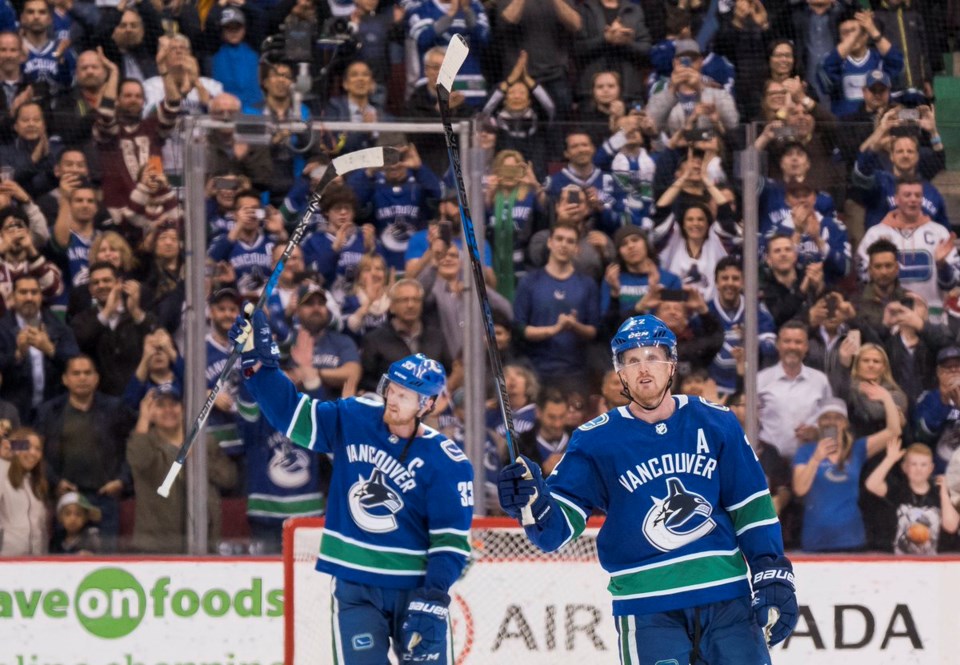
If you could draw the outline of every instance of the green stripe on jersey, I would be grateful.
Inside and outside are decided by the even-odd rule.
[[[630,640],[634,637],[630,634],[628,616],[622,616],[618,618],[620,622],[620,652],[623,665],[634,665],[630,658]]]
[[[248,513],[254,513],[266,516],[287,517],[292,516],[323,513],[325,506],[324,496],[320,493],[299,497],[295,500],[269,499],[249,496],[247,506]]]
[[[323,534],[320,549],[320,555],[334,563],[354,568],[361,567],[375,573],[380,570],[385,574],[404,574],[417,575],[425,572],[427,560],[426,552],[418,553],[399,552],[372,548],[347,541],[340,535],[327,530]]]
[[[429,549],[434,550],[440,548],[451,548],[461,550],[465,556],[470,554],[471,547],[468,535],[455,533],[444,532],[442,533],[430,533],[430,542]]]
[[[778,519],[775,510],[770,493],[765,491],[743,505],[728,511],[734,523],[734,530],[737,535],[751,526],[759,523]]]
[[[692,589],[714,586],[738,579],[746,579],[747,567],[740,550],[738,550],[731,554],[725,552],[710,553],[656,566],[646,566],[639,571],[614,574],[611,578],[608,588],[615,600],[630,597],[641,597],[677,593]]]
[[[556,499],[558,504],[567,520],[572,530],[571,540],[578,538],[585,529],[586,522],[582,514],[566,500],[554,494],[552,496]]]
[[[316,435],[315,428],[315,422],[313,417],[314,411],[314,403],[309,397],[303,395],[296,409],[294,417],[285,435],[294,443],[302,447],[309,448],[314,443]]]

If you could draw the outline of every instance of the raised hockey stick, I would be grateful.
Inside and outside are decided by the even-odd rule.
[[[465,239],[468,246],[475,287],[485,322],[486,347],[498,389],[497,395],[499,408],[506,430],[506,443],[511,462],[516,462],[515,431],[512,412],[507,393],[502,362],[496,343],[494,322],[484,279],[482,264],[464,184],[457,140],[451,125],[449,101],[454,79],[469,53],[469,48],[461,35],[454,35],[447,47],[437,80],[438,101],[448,154],[455,175],[459,210]],[[523,525],[535,524],[530,507],[526,506],[522,511],[521,520]]]
[[[398,151],[390,148],[375,147],[356,151],[333,159],[331,164],[327,168],[309,200],[306,209],[290,237],[284,251],[279,259],[259,297],[255,309],[261,309],[274,289],[289,257],[301,241],[310,219],[319,209],[324,189],[338,176],[360,169],[383,167],[384,163],[396,161],[399,157]],[[189,434],[184,441],[162,484],[157,491],[160,496],[168,497],[170,490],[182,467],[191,447],[208,418],[217,397],[242,350],[242,345],[236,344],[233,349],[207,398],[195,419]],[[254,310],[249,308],[244,312],[249,316]]]

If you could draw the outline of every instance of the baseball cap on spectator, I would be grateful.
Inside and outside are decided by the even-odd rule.
[[[312,281],[306,280],[300,286],[298,292],[298,303],[304,303],[314,297],[321,297],[324,304],[327,302],[327,295],[322,286]]]
[[[812,419],[814,424],[824,415],[831,413],[842,415],[844,418],[848,418],[848,412],[846,403],[842,399],[834,397],[831,397],[820,400],[817,405],[815,414]]]
[[[102,515],[101,510],[93,505],[85,496],[77,492],[67,492],[57,501],[56,510],[58,514],[64,508],[71,505],[78,505],[85,510],[88,520],[95,522],[100,522]]]
[[[221,14],[220,25],[223,26],[234,24],[245,25],[246,20],[244,14],[240,9],[233,7],[226,7]]]
[[[943,365],[952,360],[960,360],[960,347],[954,346],[949,346],[940,350],[937,355],[936,361],[938,366]]]
[[[625,243],[628,238],[636,236],[644,236],[642,229],[638,226],[631,224],[622,227],[617,230],[613,238],[615,247],[618,249]]]
[[[697,57],[701,56],[701,50],[698,42],[692,39],[680,39],[675,41],[675,57],[679,57],[684,55],[697,56]]]
[[[215,304],[225,299],[231,299],[238,307],[242,307],[243,303],[243,299],[237,290],[231,287],[227,287],[218,290],[211,294],[208,301],[211,305]]]
[[[865,87],[871,88],[876,85],[881,85],[887,88],[891,88],[891,80],[888,74],[881,69],[877,69],[869,72],[866,77]]]
[[[154,388],[156,397],[158,398],[163,397],[167,397],[178,401],[182,401],[182,395],[180,390],[174,383],[162,383]]]

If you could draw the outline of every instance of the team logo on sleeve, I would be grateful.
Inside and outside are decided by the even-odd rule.
[[[643,532],[648,541],[659,550],[666,552],[680,548],[708,534],[717,526],[712,517],[712,506],[704,497],[686,489],[678,478],[672,477],[667,479],[668,493],[666,498],[651,497],[654,504],[646,514],[643,524]]]
[[[399,493],[390,488],[387,484],[385,474],[380,469],[374,469],[369,479],[359,476],[357,482],[348,490],[348,500],[351,516],[357,525],[365,531],[376,533],[386,533],[397,529],[396,514],[403,509],[404,503]]]

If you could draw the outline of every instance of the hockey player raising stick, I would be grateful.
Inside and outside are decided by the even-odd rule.
[[[791,564],[783,554],[782,536],[763,472],[733,412],[703,399],[669,394],[677,358],[675,335],[656,316],[634,316],[621,325],[611,343],[614,364],[630,404],[610,411],[581,426],[573,435],[564,456],[546,481],[535,462],[523,457],[500,472],[499,500],[506,513],[518,518],[522,506],[531,505],[535,524],[524,529],[531,541],[546,552],[558,549],[582,532],[588,517],[595,508],[607,514],[598,539],[600,563],[609,574],[622,665],[669,663],[724,665],[770,665],[768,647],[785,639],[796,624],[798,610]]]
[[[448,610],[450,586],[457,580],[467,561],[473,501],[472,466],[455,443],[419,421],[432,410],[446,383],[442,365],[419,353],[391,364],[378,389],[386,404],[364,397],[319,402],[299,393],[278,367],[278,354],[265,313],[257,309],[249,323],[240,315],[229,334],[232,341],[243,345],[241,363],[246,383],[270,424],[298,445],[320,454],[332,453],[334,461],[325,526],[316,568],[333,576],[333,662],[343,665],[385,665],[391,644],[402,663],[424,662],[454,665]]]

